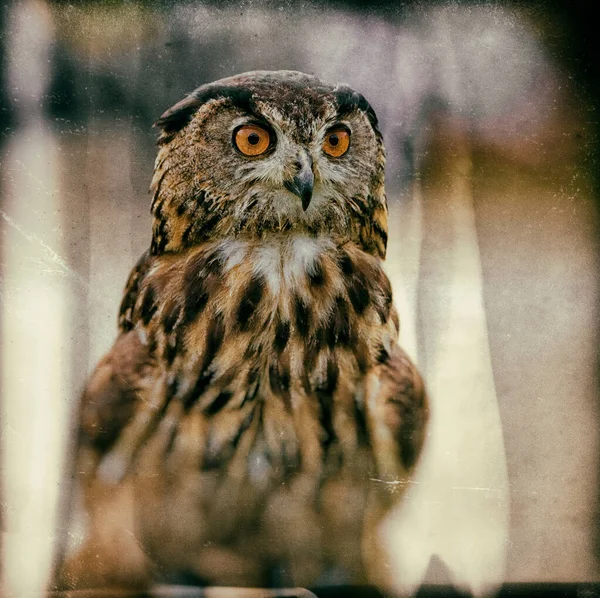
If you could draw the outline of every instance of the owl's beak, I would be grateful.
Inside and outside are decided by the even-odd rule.
[[[284,186],[291,192],[298,196],[301,200],[303,210],[306,211],[312,198],[314,182],[314,175],[312,169],[312,159],[307,153],[303,152],[298,157],[298,162],[299,170],[292,180],[284,181]]]

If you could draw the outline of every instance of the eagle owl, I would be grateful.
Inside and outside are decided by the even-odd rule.
[[[387,210],[384,183],[384,147],[374,111],[364,97],[345,86],[331,86],[301,72],[249,72],[202,86],[164,113],[155,125],[161,130],[152,184],[152,242],[129,276],[120,310],[118,339],[92,375],[81,401],[75,477],[85,521],[85,540],[66,555],[59,575],[61,586],[145,586],[153,580],[191,580],[197,584],[255,586],[326,584],[333,572],[348,583],[394,584],[386,576],[386,557],[377,532],[383,518],[396,503],[423,446],[428,405],[420,376],[397,344],[399,324],[389,280],[382,269],[387,239]]]

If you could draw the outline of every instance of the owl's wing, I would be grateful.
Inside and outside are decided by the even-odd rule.
[[[102,455],[113,447],[123,428],[133,415],[137,404],[148,391],[156,370],[156,366],[148,351],[148,347],[142,343],[137,331],[133,330],[120,335],[110,351],[100,362],[92,375],[82,396],[80,410],[80,443],[90,447]]]
[[[122,531],[132,529],[130,490],[126,485],[116,485],[127,470],[141,439],[147,430],[137,429],[135,435],[131,429],[141,405],[147,404],[157,388],[160,371],[141,330],[134,328],[133,309],[137,302],[141,283],[154,258],[145,252],[132,271],[126,286],[119,316],[120,334],[111,349],[98,364],[90,378],[82,395],[77,416],[76,454],[73,459],[74,484],[70,492],[68,523],[68,541],[60,548],[54,584],[59,589],[78,587],[104,586],[122,579],[131,579],[131,584],[143,587],[147,570],[143,557],[133,536]]]
[[[81,398],[79,420],[79,441],[81,445],[91,448],[100,458],[112,449],[117,441],[121,444],[122,432],[140,404],[148,401],[148,396],[155,388],[159,370],[143,330],[135,328],[134,308],[138,302],[140,292],[144,279],[155,259],[147,250],[140,258],[132,270],[126,284],[119,312],[119,328],[121,333],[110,351],[100,362],[91,377]]]
[[[390,573],[389,556],[382,534],[385,528],[385,517],[402,496],[413,481],[413,474],[425,440],[429,410],[428,401],[422,378],[406,354],[399,346],[395,345],[366,375],[364,398],[364,406],[377,474],[370,479],[372,483],[365,523],[363,553],[369,581],[381,587],[394,589],[396,584]]]
[[[378,473],[382,483],[395,483],[406,479],[407,475],[413,470],[424,443],[426,426],[428,418],[428,403],[422,379],[416,368],[402,349],[396,345],[389,354],[383,358],[383,362],[376,365],[367,374],[365,388],[365,411]]]
[[[77,446],[73,461],[74,478],[69,500],[68,531],[65,545],[60,548],[54,584],[56,589],[70,589],[74,587],[106,587],[127,580],[127,584],[142,588],[146,584],[147,564],[133,533],[132,500],[131,487],[127,484],[116,484],[123,476],[139,443],[124,438],[123,432],[131,427],[140,405],[146,403],[157,375],[157,367],[146,346],[135,329],[119,336],[109,353],[101,360],[92,375],[82,396],[79,408]],[[127,455],[126,442],[135,447]]]

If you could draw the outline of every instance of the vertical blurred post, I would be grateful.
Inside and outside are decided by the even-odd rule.
[[[400,338],[400,344],[414,362],[419,364],[418,325],[418,292],[420,276],[420,269],[422,238],[422,191],[420,177],[416,177],[411,183],[411,197],[406,199],[400,206],[390,210],[390,220],[395,228],[395,234],[391,235],[388,244],[388,257],[386,263],[386,270],[393,286],[395,303],[401,317]]]
[[[10,120],[10,108],[6,86],[6,61],[7,23],[8,11],[10,3],[9,0],[5,0],[5,2],[0,3],[0,131],[4,131]]]
[[[508,483],[503,438],[491,362],[486,315],[483,299],[483,281],[472,191],[472,163],[470,145],[464,122],[449,113],[445,116],[448,124],[439,141],[443,148],[433,159],[423,182],[415,181],[413,207],[408,219],[409,260],[400,274],[406,281],[398,305],[408,311],[418,306],[421,313],[424,343],[419,351],[431,401],[431,415],[428,438],[420,465],[408,489],[405,501],[388,519],[381,532],[388,544],[391,566],[401,592],[413,592],[422,580],[433,581],[441,574],[433,569],[430,579],[426,577],[431,557],[435,556],[444,564],[446,576],[458,587],[476,596],[491,595],[504,579],[508,525]],[[448,23],[449,8],[442,8],[430,15],[439,46],[446,50],[439,57],[439,78],[453,107],[463,105],[468,86],[460,77],[452,29]],[[414,324],[407,338],[409,350],[414,352],[416,333]],[[425,273],[419,285],[419,266]]]
[[[8,100],[6,94],[6,72],[5,65],[6,43],[6,17],[8,10],[8,1],[0,5],[0,130],[4,130],[10,116],[9,111]],[[0,554],[2,550],[5,515],[4,517],[4,504],[1,500],[3,488],[3,481],[0,474],[0,533]],[[4,296],[3,289],[2,275],[0,269],[0,309],[2,309],[3,297]],[[0,428],[0,464],[1,462],[3,453],[2,444],[2,429]],[[0,340],[2,337],[2,320],[0,317]],[[0,592],[2,587],[2,575],[0,572]],[[0,208],[2,205],[1,187],[0,188]],[[2,397],[0,394],[0,409],[2,404]],[[0,351],[0,364],[2,357]],[[2,419],[0,417],[0,426],[1,426]]]
[[[53,28],[50,11],[43,0],[23,0],[12,5],[7,14],[6,31],[6,77],[17,128],[2,152],[2,205],[0,209],[3,272],[1,392],[2,396],[2,501],[5,506],[2,563],[2,591],[10,596],[36,596],[43,593],[51,566],[53,533],[70,404],[69,385],[70,358],[69,327],[70,270],[62,257],[61,207],[57,173],[57,151],[50,126],[44,115],[44,99],[50,80],[49,68],[53,41]]]

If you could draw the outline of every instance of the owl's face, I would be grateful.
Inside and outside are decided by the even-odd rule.
[[[329,86],[310,76],[290,71],[248,73],[203,86],[165,113],[157,123],[162,132],[152,187],[154,224],[153,252],[176,251],[208,239],[230,236],[259,237],[294,234],[329,235],[370,245],[370,252],[382,255],[385,250],[385,198],[383,186],[384,151],[374,112],[364,98],[346,87]],[[376,240],[365,238],[373,235],[373,217],[381,233]]]

